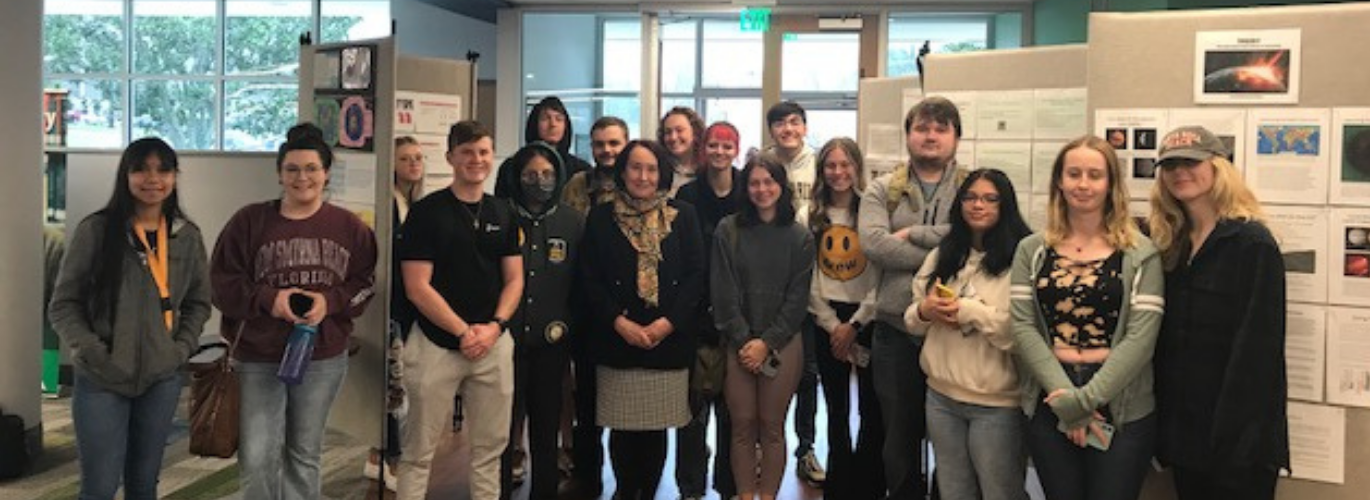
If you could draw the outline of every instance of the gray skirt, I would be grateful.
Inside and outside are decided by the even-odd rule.
[[[668,370],[620,369],[601,366],[597,368],[597,422],[600,426],[612,429],[634,431],[661,430],[685,426],[691,419],[688,403],[689,369]]]

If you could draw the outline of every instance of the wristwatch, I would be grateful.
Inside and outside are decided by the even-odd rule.
[[[859,321],[851,321],[850,323],[855,331],[860,332],[862,329],[864,325]]]
[[[493,321],[499,326],[501,334],[508,329],[509,320],[496,317]]]

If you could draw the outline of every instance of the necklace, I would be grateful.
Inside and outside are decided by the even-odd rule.
[[[483,195],[477,203],[477,209],[473,212],[467,207],[467,203],[458,199],[458,203],[459,205],[467,215],[471,217],[473,230],[479,230],[480,222],[480,215],[483,209],[483,204],[484,198]]]

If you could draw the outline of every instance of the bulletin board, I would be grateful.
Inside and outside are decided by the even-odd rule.
[[[1358,341],[1370,343],[1370,303],[1359,294],[1362,278],[1370,288],[1370,277],[1351,267],[1352,255],[1368,252],[1365,230],[1353,236],[1354,225],[1370,220],[1369,198],[1352,196],[1339,201],[1330,192],[1337,181],[1353,186],[1355,179],[1346,178],[1336,152],[1342,131],[1334,117],[1370,108],[1370,66],[1361,52],[1370,42],[1370,4],[1349,4],[1144,13],[1097,13],[1090,16],[1088,48],[1088,82],[1091,129],[1125,128],[1119,116],[1128,115],[1166,130],[1209,117],[1219,126],[1231,121],[1233,136],[1242,141],[1236,160],[1272,217],[1272,226],[1285,254],[1290,298],[1286,356],[1290,363],[1290,428],[1295,474],[1317,474],[1322,478],[1280,479],[1278,499],[1363,500],[1370,489],[1370,449],[1361,444],[1370,441],[1370,395],[1346,374],[1366,376],[1370,358],[1359,361]],[[1287,83],[1277,86],[1289,94],[1297,78],[1297,92],[1284,96],[1254,88],[1239,89],[1254,94],[1210,95],[1226,92],[1208,54],[1230,50],[1209,41],[1224,38],[1239,44],[1271,38],[1293,30],[1296,34],[1292,60],[1281,58]],[[1147,499],[1174,499],[1170,478],[1153,473],[1142,496]],[[1302,192],[1286,193],[1288,181],[1270,182],[1280,168],[1306,170],[1308,174],[1294,179]],[[1320,133],[1291,148],[1293,131]]]

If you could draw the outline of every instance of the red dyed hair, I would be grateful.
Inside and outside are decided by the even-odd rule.
[[[709,140],[716,140],[732,142],[740,155],[740,134],[734,125],[726,121],[718,121],[708,126],[700,140],[696,153],[696,164],[702,166],[707,165],[706,152],[706,146]]]

